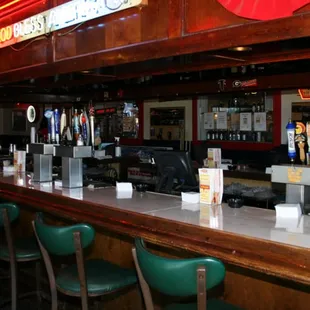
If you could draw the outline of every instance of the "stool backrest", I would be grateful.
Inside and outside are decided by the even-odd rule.
[[[76,257],[79,279],[82,305],[82,309],[88,309],[88,297],[86,277],[84,265],[84,260],[83,249],[89,246],[92,242],[94,240],[95,234],[93,227],[87,224],[80,224],[64,227],[47,225],[43,221],[41,214],[37,214],[36,220],[32,222],[33,227],[45,264],[48,275],[50,285],[52,301],[52,309],[57,310],[57,293],[56,282],[52,263],[49,254],[61,256],[70,255],[75,253]]]
[[[215,258],[208,257],[204,258],[182,259],[173,259],[161,257],[153,254],[146,250],[142,239],[139,238],[135,240],[135,250],[139,267],[146,282],[149,286],[166,295],[182,297],[196,295],[198,286],[197,279],[197,272],[203,268],[205,271],[204,284],[205,289],[210,289],[221,283],[224,279],[225,275],[225,267],[221,261]]]
[[[4,227],[5,217],[4,213],[7,212],[7,217],[10,223],[16,220],[19,216],[20,212],[19,208],[16,204],[10,203],[0,203],[0,227]]]
[[[51,226],[44,223],[38,217],[35,221],[35,229],[37,234],[40,241],[44,247],[50,254],[62,256],[74,254],[76,251],[74,240],[74,233],[79,231],[81,244],[82,248],[88,247],[93,241],[95,237],[95,231],[91,225],[85,224],[77,224],[75,225],[62,227],[58,226]]]

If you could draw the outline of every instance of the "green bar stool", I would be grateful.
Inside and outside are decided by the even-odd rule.
[[[64,227],[46,225],[43,221],[41,215],[37,215],[37,220],[33,221],[33,226],[41,251],[47,271],[50,285],[52,301],[52,310],[57,310],[58,303],[57,298],[57,291],[67,295],[81,298],[82,310],[88,310],[88,297],[96,297],[114,293],[137,283],[137,279],[135,270],[126,269],[104,260],[97,259],[84,261],[83,249],[89,246],[93,241],[95,237],[95,232],[92,226],[85,224],[80,224]],[[76,264],[65,267],[60,269],[55,277],[51,260],[49,254],[60,256],[76,255]]]
[[[11,294],[11,299],[0,302],[0,309],[5,303],[11,302],[11,309],[16,310],[17,306],[17,299],[24,298],[36,294],[39,301],[41,300],[40,283],[40,264],[41,254],[35,238],[19,238],[14,240],[12,233],[11,223],[19,217],[20,211],[17,205],[12,203],[0,203],[0,228],[4,228],[6,244],[0,244],[0,260],[10,262]],[[32,261],[36,261],[36,292],[30,292],[20,295],[17,294],[18,291],[17,286],[17,263],[25,262],[29,262]]]
[[[218,299],[207,299],[207,290],[216,286],[224,280],[225,274],[225,267],[221,261],[217,259],[208,257],[204,258],[184,259],[170,259],[161,257],[153,254],[146,250],[143,240],[139,238],[135,240],[135,246],[132,250],[133,256],[144,300],[146,308],[146,310],[154,310],[150,287],[163,294],[176,297],[188,297],[197,295],[197,302],[184,304],[170,304],[163,309],[168,310],[234,310],[241,309]]]

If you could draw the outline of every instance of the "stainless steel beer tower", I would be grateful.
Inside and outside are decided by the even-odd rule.
[[[83,187],[83,165],[82,158],[92,157],[92,146],[54,146],[54,156],[62,157],[62,187],[67,188],[76,188]]]
[[[52,175],[53,153],[53,144],[33,143],[27,145],[27,153],[29,153],[33,154],[34,162],[34,172],[33,181],[36,182],[51,182],[52,180]]]
[[[271,179],[273,183],[281,183],[286,184],[286,203],[291,204],[299,203],[304,211],[306,206],[310,204],[310,167],[306,166],[296,165],[282,165],[280,166],[272,166],[272,179]]]

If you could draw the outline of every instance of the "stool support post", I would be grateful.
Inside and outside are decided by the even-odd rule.
[[[51,293],[52,305],[51,310],[57,310],[58,308],[58,300],[57,295],[56,282],[51,260],[47,251],[42,244],[37,234],[34,221],[32,221],[32,223],[33,229],[39,245],[45,264],[49,280]]]
[[[12,310],[16,310],[17,308],[17,273],[16,256],[14,247],[13,243],[13,239],[10,222],[7,209],[2,210],[3,214],[4,226],[6,237],[6,239],[8,247],[10,264],[11,284],[11,308]]]
[[[138,259],[137,258],[136,249],[134,246],[132,249],[132,253],[135,265],[137,272],[138,277],[141,288],[142,293],[145,304],[146,310],[154,310],[154,306],[151,293],[149,286],[145,280],[139,265]]]
[[[207,304],[206,299],[207,301],[206,284],[206,268],[203,266],[198,266],[197,271],[197,305],[198,310],[207,310]]]
[[[83,249],[81,243],[81,236],[80,232],[75,232],[73,233],[74,237],[74,242],[76,253],[76,257],[78,272],[80,283],[81,300],[82,304],[82,310],[88,310],[88,297],[87,284],[84,265],[84,260]]]

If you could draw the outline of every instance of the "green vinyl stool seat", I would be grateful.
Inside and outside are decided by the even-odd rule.
[[[137,238],[133,250],[133,255],[146,307],[147,310],[153,310],[154,308],[150,288],[154,289],[163,294],[174,297],[184,297],[197,296],[197,303],[179,304],[173,304],[166,306],[165,310],[205,310],[207,305],[207,310],[235,310],[240,309],[221,300],[213,299],[207,299],[206,291],[222,283],[225,277],[226,272],[225,267],[221,261],[215,258],[207,257],[203,258],[183,259],[173,259],[161,257],[150,252],[146,249],[142,239]]]
[[[102,260],[87,260],[85,263],[85,272],[87,280],[87,290],[90,295],[102,295],[113,292],[125,287],[135,284],[137,281],[136,275],[134,270],[126,269],[106,261]],[[56,278],[56,285],[59,290],[64,291],[69,291],[73,293],[80,294],[80,284],[77,265],[73,264],[60,270],[60,271]]]
[[[56,310],[58,306],[57,295],[57,290],[66,295],[80,297],[82,305],[82,310],[88,310],[88,297],[94,297],[112,293],[128,287],[137,283],[137,278],[134,270],[126,269],[104,260],[88,260],[84,261],[83,249],[91,245],[95,237],[95,232],[92,226],[85,224],[78,224],[70,226],[53,226],[45,224],[41,214],[38,214],[36,219],[33,223],[33,227],[39,244],[46,267],[49,279],[52,298],[52,310]],[[75,254],[76,258],[76,263],[60,269],[55,276],[50,255],[59,256],[67,256]]]
[[[18,261],[39,260],[41,257],[40,249],[39,248],[36,239],[32,237],[28,237],[30,238],[19,238],[14,241],[15,252],[16,260]],[[0,248],[0,260],[9,260],[9,249],[7,245],[1,245]]]

